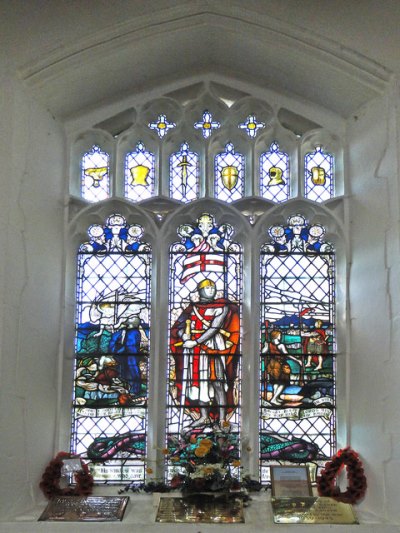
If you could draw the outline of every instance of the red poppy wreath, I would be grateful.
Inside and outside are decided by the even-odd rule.
[[[76,485],[63,488],[60,487],[61,472],[64,460],[69,459],[76,458],[78,457],[65,452],[59,452],[55,458],[48,464],[44,472],[39,486],[47,499],[51,499],[56,496],[87,496],[91,494],[94,482],[87,465],[82,462],[81,461],[82,469],[74,473]]]
[[[333,498],[338,501],[352,504],[356,503],[364,497],[367,486],[367,482],[362,464],[357,453],[349,447],[338,451],[331,461],[327,462],[319,477],[317,477],[317,486],[319,495]],[[342,492],[336,484],[336,478],[346,465],[348,485],[346,491]]]

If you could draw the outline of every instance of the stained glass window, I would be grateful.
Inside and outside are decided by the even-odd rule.
[[[333,155],[323,151],[322,146],[317,146],[314,152],[307,153],[304,160],[305,166],[305,198],[318,202],[323,202],[333,197],[334,193],[334,157]]]
[[[138,142],[136,146],[136,150],[127,154],[125,160],[125,196],[129,199],[137,202],[151,197],[154,195],[155,183],[155,155],[147,150],[142,142]]]
[[[290,216],[286,226],[276,225],[269,229],[270,242],[262,247],[261,254],[261,284],[260,393],[260,471],[262,482],[269,483],[269,465],[291,462],[322,464],[334,453],[335,443],[335,270],[334,251],[332,245],[324,240],[325,228],[318,224],[310,225],[302,215]]]
[[[215,197],[218,199],[229,203],[242,198],[244,194],[245,159],[244,155],[236,152],[232,143],[226,143],[225,151],[216,155],[215,160]]]
[[[171,154],[170,159],[170,194],[172,198],[186,203],[194,200],[198,198],[199,184],[199,154],[190,151],[188,143],[184,142],[178,152]]]
[[[113,206],[121,195],[131,202],[130,209],[141,221],[145,215],[155,242],[170,242],[167,273],[163,246],[154,251],[158,275],[151,280],[152,251],[143,239],[144,228],[138,224],[129,224],[121,214],[113,214],[103,223],[90,225],[88,242],[81,245],[77,258],[77,292],[72,441],[72,450],[90,463],[96,481],[142,483],[146,478],[146,466],[154,468],[154,475],[170,480],[186,466],[182,450],[195,452],[204,438],[213,451],[222,438],[229,440],[229,459],[233,473],[240,455],[242,407],[246,413],[254,401],[241,397],[242,329],[246,331],[245,346],[260,345],[255,354],[246,354],[246,368],[257,366],[260,412],[247,425],[250,435],[259,444],[259,474],[264,485],[270,483],[270,464],[287,462],[321,464],[333,454],[335,446],[335,261],[333,248],[325,239],[325,227],[310,223],[301,215],[292,215],[285,224],[270,227],[267,239],[261,237],[262,221],[272,203],[284,206],[299,189],[299,196],[320,204],[334,197],[335,166],[341,152],[335,148],[335,156],[327,152],[335,137],[320,130],[312,137],[292,137],[290,151],[274,137],[260,149],[266,126],[260,115],[267,116],[266,107],[254,100],[235,100],[235,90],[218,99],[211,93],[200,103],[170,95],[164,111],[149,102],[129,111],[131,116],[143,117],[130,130],[137,140],[127,148],[125,142],[109,143],[109,133],[97,131],[77,140],[71,153],[78,154],[79,172],[75,165],[71,192],[81,191],[82,198],[91,203],[110,199]],[[154,365],[152,375],[166,380],[166,388],[148,382],[150,343],[150,285],[157,289],[152,304],[157,325],[152,334],[153,352],[168,341],[168,347],[160,356],[160,368],[168,371],[164,377]],[[254,285],[254,259],[257,263],[262,241],[260,265],[260,300],[243,301],[244,271],[248,276],[247,284]],[[148,422],[147,389],[155,391],[151,402],[159,404],[162,412]],[[147,133],[160,149],[138,141],[144,116]],[[272,107],[267,113],[275,124],[286,127],[279,112],[275,119]],[[177,130],[193,134],[175,144]],[[305,165],[298,184],[292,169]],[[246,240],[246,255],[236,240],[235,234]],[[165,445],[165,464],[157,460],[158,452]],[[224,215],[235,221],[235,229],[223,220]],[[208,203],[199,217],[198,202]],[[252,386],[253,373],[245,384],[245,391]],[[330,140],[324,148],[319,145],[322,138]],[[258,468],[252,459],[244,467]],[[231,132],[241,145],[229,141]],[[111,161],[123,161],[123,165],[113,165]]]
[[[137,224],[128,224],[123,216],[115,214],[108,218],[105,225],[94,224],[88,229],[89,241],[81,245],[77,257],[77,269],[76,348],[74,390],[73,400],[72,451],[90,463],[95,481],[119,482],[130,480],[143,481],[145,477],[145,465],[147,438],[147,401],[148,361],[150,337],[150,297],[151,251],[149,244],[142,240],[143,228]]]
[[[280,203],[288,200],[290,192],[290,176],[289,157],[287,153],[280,151],[278,142],[273,142],[270,147],[269,151],[260,155],[260,192],[261,196],[276,203]]]
[[[100,146],[94,145],[87,153],[86,151],[81,160],[81,192],[82,198],[90,202],[97,202],[105,199],[110,196],[110,183],[109,166],[110,158],[109,154],[101,150]]]
[[[237,460],[239,456],[239,444],[241,397],[240,387],[241,365],[241,307],[243,286],[242,275],[242,251],[240,246],[232,240],[233,228],[228,224],[219,225],[211,213],[203,213],[195,222],[182,225],[178,228],[179,242],[172,244],[170,252],[169,316],[170,332],[169,339],[167,417],[167,446],[173,458],[181,440],[195,442],[205,437],[212,441],[228,431],[230,436],[230,459]],[[175,462],[167,464],[167,478],[180,467],[181,459],[178,453]]]

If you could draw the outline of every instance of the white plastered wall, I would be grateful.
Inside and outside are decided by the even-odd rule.
[[[28,95],[18,80],[7,78],[2,85],[1,140],[0,166],[1,194],[2,245],[0,262],[2,275],[1,292],[2,329],[1,344],[0,378],[1,412],[0,418],[1,436],[1,464],[0,503],[2,519],[14,516],[24,509],[31,507],[36,498],[38,473],[54,451],[58,379],[57,373],[60,327],[62,312],[63,235],[64,141],[61,125]]]
[[[397,391],[398,376],[400,371],[398,322],[399,318],[399,211],[397,107],[395,85],[384,98],[376,100],[349,119],[348,137],[349,141],[348,164],[348,176],[350,187],[350,219],[351,267],[349,280],[351,335],[349,407],[350,442],[355,449],[362,449],[369,486],[364,506],[378,516],[400,523],[400,513],[397,486],[400,472],[399,451],[400,406]]]

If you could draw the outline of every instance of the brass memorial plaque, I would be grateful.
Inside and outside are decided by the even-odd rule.
[[[350,504],[343,503],[327,497],[294,497],[292,498],[280,498],[272,499],[272,505],[275,523],[296,524],[357,524],[359,523]]]
[[[125,497],[112,496],[96,497],[63,496],[53,498],[48,504],[45,510],[40,517],[38,521],[102,521],[121,521],[123,517],[129,498]]]
[[[182,523],[244,523],[243,503],[240,498],[232,498],[204,497],[202,494],[195,497],[185,498],[181,498],[161,497],[156,518],[156,522]]]

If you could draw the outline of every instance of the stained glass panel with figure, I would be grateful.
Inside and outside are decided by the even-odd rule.
[[[110,158],[109,154],[105,152],[97,145],[93,145],[93,147],[87,152],[83,156],[81,160],[81,192],[82,198],[90,202],[97,202],[105,199],[110,196]]]
[[[147,402],[148,362],[150,335],[150,297],[151,251],[149,244],[142,240],[143,228],[137,224],[128,225],[123,215],[115,214],[108,218],[105,225],[94,224],[88,229],[89,241],[80,246],[77,258],[77,290],[76,349],[71,450],[89,462],[95,481],[119,482],[129,480],[143,481],[145,477],[145,465],[147,434]]]
[[[335,272],[334,251],[332,245],[324,240],[325,228],[318,224],[310,225],[301,214],[289,217],[287,226],[274,226],[269,229],[270,243],[263,246],[261,253],[261,293],[260,436],[260,467],[261,479],[265,484],[270,482],[269,465],[289,462],[322,464],[335,452]]]
[[[170,194],[172,198],[186,203],[194,200],[198,198],[199,184],[199,156],[197,153],[190,151],[188,143],[184,142],[178,152],[171,154],[170,159]]]
[[[233,228],[228,224],[218,225],[212,214],[204,213],[194,223],[181,225],[177,230],[181,240],[171,245],[170,254],[169,316],[170,331],[168,369],[167,424],[167,446],[172,456],[179,442],[191,438],[195,441],[200,438],[216,439],[220,433],[230,432],[232,448],[230,458],[237,459],[239,454],[241,350],[241,306],[243,286],[242,277],[242,251],[240,246],[232,240]],[[171,477],[173,471],[180,467],[179,456],[175,463],[167,465],[167,477]]]

